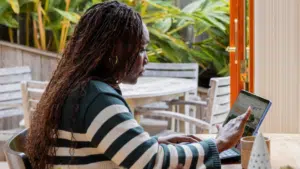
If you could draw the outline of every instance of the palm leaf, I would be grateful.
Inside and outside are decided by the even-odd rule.
[[[77,7],[78,9],[79,7],[87,2],[86,0],[72,0],[70,4],[69,11],[76,11]]]
[[[9,13],[5,13],[1,16],[0,17],[0,24],[2,24],[10,28],[18,28],[19,24],[13,17],[13,15]]]
[[[24,5],[28,4],[29,3],[33,3],[36,1],[32,0],[19,0],[19,4],[20,8]]]
[[[196,10],[200,8],[200,6],[206,1],[204,0],[199,0],[195,1],[185,6],[182,10],[182,12],[191,13],[195,12]]]
[[[176,27],[172,30],[171,30],[166,34],[169,35],[170,35],[179,31],[187,27],[193,23],[194,22],[185,22],[185,23],[178,27]]]
[[[0,3],[1,8],[0,9],[0,16],[5,12],[8,10],[10,5],[4,0],[1,0]]]
[[[18,0],[8,0],[9,3],[11,7],[16,14],[19,14],[20,10],[19,4]]]
[[[172,24],[172,18],[167,18],[165,19],[161,19],[156,22],[153,26],[155,28],[161,32],[165,33],[166,32],[171,28]]]
[[[167,42],[158,40],[154,42],[161,47],[162,51],[161,55],[170,62],[177,63],[181,62],[180,61],[180,57],[179,59],[178,54]]]
[[[55,8],[62,9],[64,9],[65,4],[64,0],[48,0],[48,11],[46,12],[50,12],[54,11],[55,13]],[[54,18],[57,16],[53,16]]]
[[[148,6],[149,5],[148,2],[144,1],[142,1],[140,12],[141,16],[143,17],[146,13]]]
[[[182,41],[183,40],[177,39],[169,35],[163,33],[158,30],[157,30],[154,28],[148,27],[148,29],[150,33],[152,36],[156,36],[157,38],[168,42],[169,43],[173,43],[174,45],[175,46],[182,49],[187,50],[188,50],[188,49],[187,45]]]
[[[146,0],[149,4],[158,9],[165,11],[169,13],[177,14],[181,13],[181,10],[178,8],[174,6],[164,3],[162,3],[160,4],[150,0]]]
[[[105,0],[92,0],[92,3],[95,4],[103,2]]]
[[[211,27],[212,26],[208,23],[204,21],[202,22],[196,22],[196,24],[194,26],[195,29],[194,30],[195,36],[198,36],[204,33],[205,32],[207,32]]]
[[[73,12],[65,11],[55,8],[54,9],[55,11],[68,20],[74,23],[78,23],[79,19],[80,19],[80,15],[76,14],[78,13]]]

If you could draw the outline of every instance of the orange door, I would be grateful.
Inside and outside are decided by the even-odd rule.
[[[231,88],[231,106],[242,89],[252,92],[254,91],[254,52],[253,54],[254,48],[254,28],[254,12],[253,14],[254,8],[254,0],[230,0],[230,45],[227,49],[228,52],[230,52],[230,66]]]

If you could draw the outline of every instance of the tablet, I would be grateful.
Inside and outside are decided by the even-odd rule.
[[[243,90],[239,93],[239,94],[230,111],[224,123],[223,122],[223,126],[227,123],[232,119],[237,117],[240,115],[244,114],[247,110],[250,105],[252,108],[252,112],[246,124],[245,130],[242,137],[247,136],[256,135],[268,111],[271,106],[271,101],[270,101],[258,96]],[[235,148],[232,148],[221,153],[220,154],[220,158],[222,162],[222,163],[227,161],[228,160],[239,161],[240,159],[240,144],[237,144]]]
[[[243,134],[243,136],[247,136],[256,135],[258,131],[258,130],[262,123],[272,103],[270,101],[258,96],[243,90],[239,93],[239,94],[230,111],[224,123],[223,122],[223,126],[227,123],[232,119],[235,118],[240,115],[244,114],[247,110],[250,105],[252,108],[252,112],[246,124],[245,130]]]

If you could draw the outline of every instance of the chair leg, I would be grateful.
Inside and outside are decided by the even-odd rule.
[[[134,113],[134,117],[138,124],[139,123],[140,123],[141,118],[141,114],[140,116],[135,110]]]
[[[167,119],[168,123],[168,129],[174,131],[175,131],[175,126],[174,125],[175,119],[173,118],[169,119],[171,118]],[[170,106],[169,107],[168,111],[173,111],[173,106],[168,105]]]
[[[181,132],[180,121],[176,119],[175,122],[175,128],[176,132],[180,133]],[[180,107],[178,104],[175,108],[175,112],[179,112],[180,111]]]
[[[190,106],[189,111],[189,115],[192,117],[196,118],[196,112],[197,110],[195,106]],[[191,125],[190,123],[189,131],[190,129],[190,134],[196,134],[196,126],[195,125]]]
[[[174,118],[172,118],[171,121],[171,129],[172,131],[176,131],[176,130],[175,126],[176,122]]]

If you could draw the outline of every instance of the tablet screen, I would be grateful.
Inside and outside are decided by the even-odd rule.
[[[243,136],[248,136],[255,135],[265,115],[269,108],[271,103],[267,100],[247,92],[243,91],[241,91],[236,100],[230,111],[228,116],[224,123],[225,124],[232,119],[246,112],[249,106],[253,107],[252,108],[252,112],[247,122]]]

